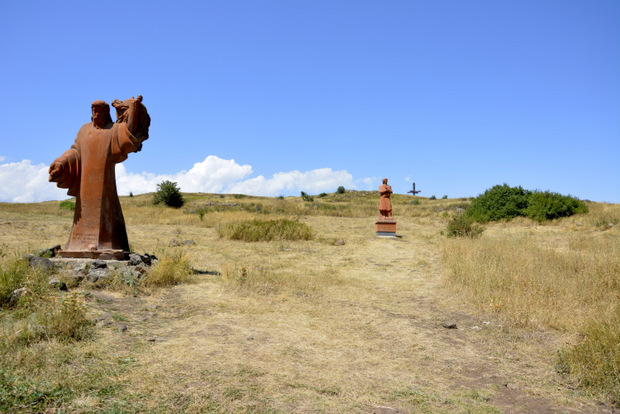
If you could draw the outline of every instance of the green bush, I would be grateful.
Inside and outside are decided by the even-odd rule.
[[[308,240],[313,237],[312,230],[306,224],[291,220],[285,219],[263,221],[255,219],[246,221],[219,224],[216,228],[219,236],[228,238],[232,240],[241,240],[250,242],[280,240]]]
[[[449,196],[445,195],[441,198],[444,199],[448,199],[448,197]]]
[[[431,200],[436,200],[436,196],[434,195],[433,195],[428,199]]]
[[[484,230],[484,228],[474,223],[473,219],[464,213],[455,215],[452,220],[448,224],[446,230],[447,237],[464,237],[475,238],[480,236]]]
[[[588,208],[585,203],[572,196],[567,196],[547,191],[543,192],[526,190],[521,187],[510,187],[505,184],[492,187],[474,199],[466,213],[470,217],[475,221],[483,223],[491,221],[510,220],[518,216],[528,217],[539,222],[565,217],[580,213],[588,213]]]
[[[201,208],[197,210],[198,216],[199,214],[200,221],[203,221],[204,216],[207,211],[205,208]]]
[[[570,196],[565,196],[560,194],[547,191],[543,192],[536,191],[531,194],[528,200],[528,206],[526,210],[526,215],[530,218],[536,221],[541,222],[569,216],[580,213],[588,213],[588,206],[582,201]]]
[[[62,210],[75,211],[76,206],[74,201],[68,200],[64,200],[59,203],[59,208]]]
[[[159,188],[153,197],[153,204],[158,204],[162,203],[170,207],[179,208],[183,206],[184,200],[179,188],[177,187],[177,183],[166,180],[156,186]]]
[[[344,194],[345,192],[345,187],[343,186],[339,186],[337,190],[337,193],[340,194]]]
[[[302,191],[301,192],[301,196],[302,200],[310,202],[314,201],[314,198],[306,193]]]
[[[528,206],[528,200],[532,191],[525,190],[521,187],[510,187],[505,183],[502,185],[497,185],[487,190],[482,194],[474,198],[466,213],[468,217],[472,218],[474,221],[484,223],[491,221],[508,220],[518,216],[526,216],[525,212]]]

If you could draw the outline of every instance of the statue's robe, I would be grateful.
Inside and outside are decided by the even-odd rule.
[[[141,143],[128,129],[126,123],[111,123],[102,129],[95,128],[91,122],[81,126],[73,146],[55,161],[62,163],[64,168],[62,176],[57,180],[57,187],[68,189],[68,194],[76,197],[76,206],[71,234],[64,251],[85,252],[107,251],[111,250],[129,252],[129,246],[125,224],[116,188],[115,171],[115,164],[126,160],[128,153],[138,151]]]
[[[379,188],[379,192],[381,196],[379,206],[380,215],[384,217],[390,217],[391,219],[392,207],[390,197],[392,193],[392,189],[390,185],[382,184]]]

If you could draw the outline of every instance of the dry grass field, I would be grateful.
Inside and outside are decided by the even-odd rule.
[[[70,292],[41,294],[49,304],[63,301],[64,313],[50,315],[51,320],[81,316],[99,322],[78,338],[41,333],[37,340],[19,340],[30,327],[19,309],[0,311],[0,407],[13,412],[131,413],[618,413],[620,355],[620,205],[589,203],[590,213],[540,225],[527,219],[487,225],[480,239],[448,239],[442,234],[450,218],[469,203],[466,199],[433,200],[396,194],[392,198],[398,238],[376,238],[374,229],[379,196],[370,192],[347,192],[303,201],[298,197],[272,198],[187,193],[185,207],[176,209],[150,205],[150,195],[121,198],[132,251],[158,255],[161,265],[184,268],[185,279],[173,286],[100,286],[84,284],[70,288]],[[58,201],[26,205],[0,204],[0,267],[5,273],[22,254],[67,242],[73,213],[58,208]],[[246,242],[219,236],[227,225],[253,219],[299,221],[312,229],[311,239]],[[607,339],[616,350],[597,359],[611,374],[588,379],[591,348]],[[51,313],[42,306],[31,304],[39,315]]]

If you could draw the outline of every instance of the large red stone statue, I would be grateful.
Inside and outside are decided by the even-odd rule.
[[[76,197],[76,205],[70,238],[65,248],[58,253],[61,257],[82,257],[108,259],[126,259],[129,252],[129,246],[125,224],[116,188],[115,173],[115,164],[126,160],[129,153],[140,151],[143,141],[148,139],[148,131],[150,124],[150,118],[145,107],[142,103],[142,96],[122,101],[114,100],[112,104],[117,110],[117,120],[114,124],[111,119],[109,104],[99,100],[92,103],[92,122],[84,124],[80,129],[73,145],[50,165],[49,180],[57,183],[58,188],[68,188],[68,195]]]
[[[379,188],[380,197],[379,210],[379,218],[375,225],[376,235],[384,237],[396,237],[396,222],[392,216],[392,207],[390,198],[392,194],[392,187],[386,183],[388,183],[388,179],[384,178],[383,183]]]

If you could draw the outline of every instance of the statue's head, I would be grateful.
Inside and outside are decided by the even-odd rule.
[[[386,179],[385,177],[382,181],[384,185],[387,185],[388,181],[387,177]]]
[[[95,100],[91,105],[92,113],[91,120],[93,124],[96,128],[103,128],[108,124],[112,122],[110,114],[110,108],[108,104],[104,101],[100,100]]]

